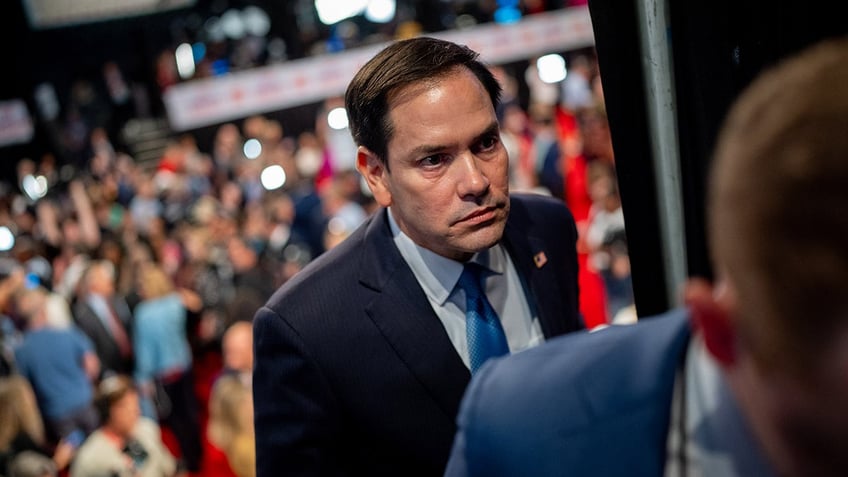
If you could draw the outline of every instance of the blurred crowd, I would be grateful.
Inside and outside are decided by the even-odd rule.
[[[376,209],[355,171],[349,133],[326,127],[326,110],[319,113],[314,130],[290,137],[276,121],[260,116],[218,126],[212,146],[204,151],[192,134],[173,135],[158,162],[140,163],[127,153],[107,130],[93,126],[85,140],[86,161],[70,175],[51,155],[18,163],[17,177],[0,185],[0,237],[0,299],[0,476],[95,475],[91,469],[111,468],[109,475],[253,475],[251,380],[252,360],[252,317],[273,292],[314,258],[339,243]],[[554,195],[568,203],[579,228],[581,311],[588,327],[635,320],[624,226],[597,64],[590,53],[571,57],[569,75],[562,83],[547,84],[536,81],[533,66],[522,72],[493,67],[505,90],[499,114],[510,159],[511,190]],[[272,165],[284,172],[283,186],[269,186],[262,175]],[[531,91],[528,105],[519,101],[520,74]],[[254,139],[252,152],[246,153],[246,141]],[[339,100],[327,100],[327,110]]]

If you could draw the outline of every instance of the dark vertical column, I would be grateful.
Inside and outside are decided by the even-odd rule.
[[[594,0],[589,2],[600,69],[616,161],[616,165],[626,225],[636,307],[640,316],[647,316],[666,311],[671,305],[667,299],[660,233],[658,206],[642,69],[637,14],[634,3],[608,0]]]

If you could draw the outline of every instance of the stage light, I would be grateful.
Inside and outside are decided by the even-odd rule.
[[[269,191],[281,188],[286,182],[287,177],[283,168],[279,165],[274,164],[267,167],[261,172],[260,181],[264,188]]]
[[[368,5],[368,0],[315,0],[315,7],[321,22],[326,25],[333,25],[343,20],[363,13]]]
[[[342,130],[348,128],[348,119],[345,108],[341,107],[333,108],[327,115],[328,125],[333,129],[338,130]]]
[[[27,196],[31,201],[35,201],[43,197],[47,194],[48,188],[47,180],[43,175],[35,176],[28,174],[23,177],[21,184],[23,190]]]
[[[561,55],[555,54],[543,55],[538,59],[536,64],[539,77],[544,83],[557,83],[565,79],[567,74],[565,63],[565,61]]]
[[[270,32],[271,22],[266,12],[260,8],[255,6],[247,6],[242,13],[242,20],[247,32],[253,36],[264,37]]]
[[[247,159],[253,160],[257,158],[261,155],[262,151],[262,146],[259,140],[255,139],[248,139],[245,143],[243,147],[243,151],[244,155]]]
[[[369,21],[376,23],[387,23],[394,19],[396,12],[396,0],[370,0],[365,10],[365,18]]]
[[[498,7],[494,14],[494,19],[496,23],[506,24],[518,22],[521,18],[522,14],[518,7],[519,5],[518,0],[498,0]]]
[[[191,78],[195,73],[195,64],[193,48],[189,43],[182,43],[177,48],[175,52],[175,56],[178,73],[183,80]]]
[[[10,250],[14,247],[15,241],[14,235],[10,229],[6,226],[0,226],[0,252],[5,252]]]

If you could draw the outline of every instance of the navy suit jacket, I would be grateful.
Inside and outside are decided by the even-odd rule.
[[[666,459],[666,445],[675,375],[685,356],[690,336],[688,317],[684,311],[675,311],[631,325],[610,327],[596,332],[571,334],[518,354],[487,362],[475,376],[463,400],[458,420],[459,428],[446,474],[451,477],[468,476],[663,476]]]
[[[86,303],[85,298],[81,296],[75,304],[73,310],[73,318],[75,323],[91,340],[101,364],[101,374],[111,372],[122,374],[132,375],[134,366],[134,360],[132,356],[126,358],[121,355],[120,349],[111,332],[92,308]],[[122,298],[114,297],[109,300],[109,304],[115,312],[124,329],[130,344],[132,347],[133,318],[128,306]]]
[[[299,475],[442,475],[456,430],[456,414],[470,375],[412,272],[393,243],[386,210],[381,210],[341,244],[318,258],[274,294],[254,318],[255,371],[253,375],[258,476]],[[577,299],[576,226],[563,202],[541,196],[513,196],[503,243],[513,261],[538,314],[544,335],[549,338],[582,328]],[[533,256],[543,251],[548,262],[537,268]]]

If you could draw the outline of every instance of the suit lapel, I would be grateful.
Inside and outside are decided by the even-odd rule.
[[[392,240],[385,210],[381,210],[368,226],[363,251],[360,284],[377,292],[374,299],[366,306],[366,312],[405,365],[451,419],[457,414],[459,402],[470,379],[470,373],[459,356],[411,270],[403,259]]]
[[[568,313],[563,300],[563,293],[558,287],[558,279],[553,263],[547,263],[547,253],[543,240],[537,237],[527,235],[526,231],[517,229],[508,221],[504,234],[503,242],[516,268],[525,288],[529,294],[528,298],[531,302],[531,307],[538,315],[543,333],[547,339],[566,332],[564,316]]]

